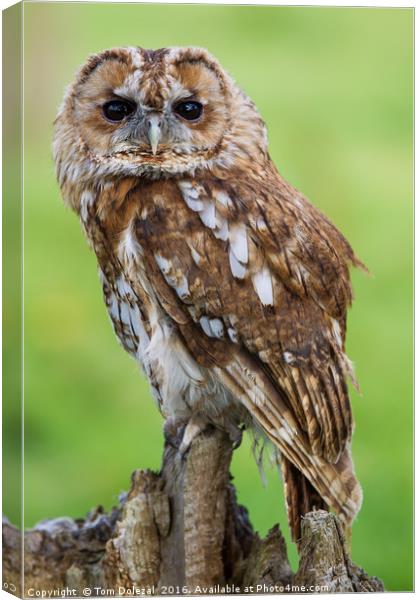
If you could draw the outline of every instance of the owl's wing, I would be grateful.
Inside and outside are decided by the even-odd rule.
[[[239,181],[229,185],[223,180],[209,179],[205,181],[180,181],[176,188],[167,184],[150,199],[139,191],[139,203],[145,208],[135,222],[133,233],[142,243],[143,257],[150,282],[164,311],[171,316],[191,353],[201,365],[210,368],[245,405],[254,418],[287,459],[303,473],[329,505],[349,523],[359,509],[360,493],[347,449],[352,430],[352,420],[346,381],[352,370],[344,353],[345,310],[351,299],[347,262],[356,261],[348,244],[335,228],[308,203],[290,189],[266,182],[258,188],[255,182]]]

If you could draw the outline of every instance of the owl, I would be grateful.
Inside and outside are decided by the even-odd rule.
[[[351,364],[345,353],[346,312],[353,298],[348,268],[362,265],[343,235],[306,198],[281,177],[269,156],[265,125],[255,105],[207,50],[192,47],[149,50],[137,47],[111,49],[90,57],[66,92],[55,122],[54,156],[58,181],[65,203],[78,214],[89,244],[96,254],[105,302],[119,342],[145,370],[158,406],[168,425],[183,429],[182,451],[186,452],[194,436],[209,424],[224,430],[237,442],[244,427],[270,443],[281,463],[292,539],[299,540],[301,515],[315,508],[331,508],[348,528],[360,509],[362,493],[354,472],[350,448],[353,426],[347,381],[355,381]]]

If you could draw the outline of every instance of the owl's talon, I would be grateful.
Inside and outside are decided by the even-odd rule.
[[[245,431],[245,427],[244,425],[232,428],[229,432],[229,437],[231,441],[233,446],[233,450],[235,450],[240,447],[241,443],[242,443],[243,433]]]
[[[185,421],[178,420],[173,417],[168,417],[165,421],[163,427],[163,432],[166,445],[167,444],[178,450],[182,442],[184,431],[186,427]]]
[[[170,442],[171,442],[171,438],[172,438],[176,435],[177,431],[177,427],[176,420],[172,417],[168,417],[165,421],[163,427],[163,432],[165,441]]]
[[[193,416],[188,422],[184,430],[184,431],[181,443],[179,447],[179,452],[183,459],[190,448],[192,443],[197,436],[205,430],[208,425],[208,421],[200,416]]]

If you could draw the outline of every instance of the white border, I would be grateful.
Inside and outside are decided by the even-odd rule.
[[[390,8],[415,8],[415,2],[404,2],[400,0],[376,2],[371,0],[366,0],[362,3],[354,3],[346,1],[324,2],[315,0],[307,3],[303,2],[284,2],[273,0],[246,2],[239,0],[231,0],[228,2],[221,0],[207,2],[190,0],[166,0],[166,2],[157,2],[154,0],[144,0],[141,2],[132,2],[113,0],[91,0],[83,3],[103,2],[129,4],[142,3],[149,4],[204,4],[227,5],[286,6],[293,6],[309,7],[313,6],[336,7],[358,7],[362,8],[367,7]],[[24,249],[24,215],[23,210],[24,182],[22,182],[22,258]],[[1,11],[17,3],[6,0],[0,0],[0,5]],[[419,561],[417,552],[415,552],[415,568],[414,572],[415,582],[419,566]],[[414,231],[418,231],[419,221],[419,211],[415,211]],[[418,309],[419,288],[416,277],[415,289],[416,295],[415,309]],[[15,597],[0,589],[0,599],[9,599]],[[415,261],[416,267],[419,263],[419,247],[415,243]],[[23,168],[23,133],[24,129],[23,110],[23,101],[22,104],[22,170]],[[418,353],[415,353],[415,373],[420,366]],[[417,44],[415,44],[415,65],[417,65],[419,56]],[[420,507],[420,502],[417,496],[415,498],[415,513]],[[394,597],[399,598],[404,596],[408,593],[391,593]],[[415,423],[418,432],[419,410],[415,415]],[[417,540],[418,526],[418,522],[415,518],[415,540]],[[417,460],[419,450],[418,445],[415,445],[415,458]],[[415,153],[415,169],[417,172],[418,162],[417,153]],[[22,459],[24,456],[24,436],[22,436]],[[294,594],[293,597],[304,598],[308,596],[301,594]],[[416,30],[417,23],[417,12],[415,10],[414,20]],[[250,596],[239,595],[234,597],[248,599]],[[417,100],[418,96],[416,92],[415,95],[415,108],[417,108]],[[22,297],[22,320],[24,311],[24,303]],[[22,325],[22,345],[24,338],[24,328]],[[418,333],[418,327],[415,321],[415,333]],[[22,295],[23,291],[23,264],[22,269]],[[417,91],[417,77],[415,80],[415,92]],[[22,523],[23,521],[23,498],[22,496]],[[415,135],[417,132],[417,124],[415,121]],[[22,372],[22,395],[23,391],[23,370]],[[23,35],[22,37],[22,57],[23,55]],[[22,350],[22,361],[24,361],[24,353]],[[22,413],[22,432],[24,426]],[[22,18],[24,22],[24,10]],[[0,464],[0,476],[1,474],[1,462]],[[203,596],[199,596],[195,598],[203,598]],[[211,598],[217,598],[217,596],[211,596]],[[1,263],[0,265],[0,276],[1,274]],[[416,268],[414,273],[418,274]],[[1,330],[1,320],[0,322],[0,332]],[[22,409],[23,407],[23,397],[22,399]],[[416,465],[420,463],[416,460]],[[374,597],[378,597],[377,593]]]

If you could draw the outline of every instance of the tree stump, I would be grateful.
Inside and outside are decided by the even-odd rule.
[[[85,519],[60,518],[44,521],[22,534],[4,518],[3,523],[3,588],[18,596],[33,597],[80,597],[200,594],[383,591],[382,581],[368,575],[350,560],[339,521],[333,514],[320,510],[303,516],[299,570],[293,575],[288,559],[285,541],[276,524],[263,540],[253,531],[246,509],[238,504],[229,471],[232,454],[232,445],[227,434],[209,427],[193,441],[190,450],[183,456],[179,450],[179,440],[174,436],[166,438],[162,468],[159,474],[146,470],[133,472],[130,491],[121,498],[119,506],[107,513],[100,507],[91,511]]]

